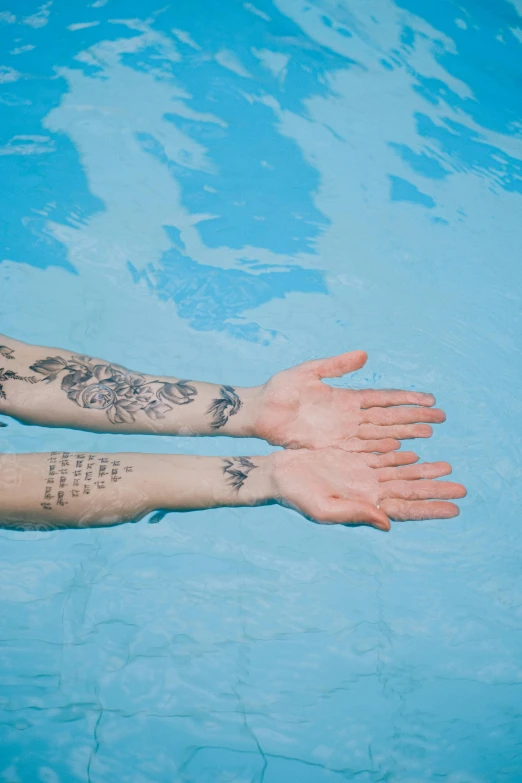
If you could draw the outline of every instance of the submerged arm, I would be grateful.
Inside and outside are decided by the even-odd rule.
[[[117,364],[63,350],[25,344],[0,335],[0,412],[13,417],[26,424],[57,426],[102,432],[197,435],[224,434],[234,436],[254,436],[254,415],[258,393],[256,389],[243,389],[170,377],[149,375],[131,371]]]
[[[53,452],[36,454],[0,455],[0,526],[25,530],[108,526],[139,519],[153,510],[189,511],[228,506],[253,506],[269,502],[274,495],[268,457],[208,457],[130,453],[101,454],[68,452]]]
[[[293,448],[321,449],[334,446],[348,452],[386,452],[399,448],[399,439],[431,436],[431,423],[441,423],[446,418],[444,412],[433,407],[434,396],[414,391],[336,388],[322,382],[327,378],[338,377],[362,368],[367,358],[363,351],[354,351],[329,358],[309,361],[278,373],[258,387],[242,388],[139,373],[110,362],[72,353],[66,350],[27,345],[0,335],[0,411],[27,424],[58,426],[103,432],[203,435],[219,434],[263,438],[272,444]]]
[[[395,452],[388,454],[349,454],[337,449],[319,450],[284,450],[261,457],[205,457],[133,453],[101,454],[54,452],[47,454],[0,455],[0,526],[30,530],[72,527],[76,528],[112,525],[137,519],[154,510],[187,511],[225,506],[254,506],[276,502],[291,508],[314,520],[327,523],[364,523],[387,531],[390,526],[389,519],[423,519],[455,516],[459,509],[447,499],[463,497],[465,490],[460,484],[432,480],[451,472],[448,463],[415,464],[419,457],[410,452]]]

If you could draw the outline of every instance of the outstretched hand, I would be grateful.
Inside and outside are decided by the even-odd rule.
[[[390,530],[390,520],[410,520],[449,518],[459,515],[459,508],[448,500],[466,496],[466,489],[460,484],[453,482],[441,482],[432,480],[451,473],[451,466],[446,462],[413,464],[420,458],[412,452],[393,452],[386,454],[349,454],[341,450],[330,448],[318,451],[304,449],[276,452],[269,457],[273,462],[273,474],[278,502],[299,512],[316,522],[327,523],[364,523],[383,530]]]
[[[337,377],[358,370],[366,364],[367,354],[363,351],[352,351],[335,357],[312,360],[276,374],[260,389],[259,410],[255,427],[257,435],[272,444],[294,449],[301,448],[313,449],[335,447],[351,452],[386,452],[399,448],[399,439],[431,437],[432,429],[428,422],[441,424],[445,419],[444,411],[432,407],[436,401],[431,394],[396,390],[359,390],[335,388],[323,383],[321,379]]]

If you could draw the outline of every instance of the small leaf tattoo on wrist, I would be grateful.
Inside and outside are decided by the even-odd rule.
[[[211,425],[212,429],[218,429],[224,426],[227,422],[230,416],[237,414],[241,407],[242,403],[234,388],[227,385],[222,385],[219,391],[219,397],[213,400],[206,413],[212,416],[212,420]]]
[[[151,420],[162,419],[176,405],[183,405],[192,403],[198,392],[194,386],[183,380],[172,383],[155,380],[149,380],[141,374],[130,371],[120,365],[103,362],[97,362],[89,357],[76,355],[66,359],[60,356],[50,357],[36,362],[29,368],[45,377],[40,380],[50,383],[54,381],[61,375],[61,389],[66,393],[68,398],[82,408],[98,410],[105,410],[108,419],[115,425],[133,423],[138,412],[143,411]]]
[[[223,467],[222,469],[228,483],[237,491],[239,491],[247,479],[250,472],[258,466],[253,463],[250,457],[232,457],[232,458],[223,458]]]

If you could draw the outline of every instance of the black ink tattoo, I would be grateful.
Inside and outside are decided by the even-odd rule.
[[[90,495],[117,483],[122,480],[121,471],[133,472],[133,465],[121,465],[121,459],[117,459],[110,456],[83,453],[51,452],[48,461],[49,465],[47,478],[45,482],[43,500],[40,505],[44,511],[51,511],[58,507],[66,507],[70,501],[85,495]]]
[[[129,371],[120,365],[107,363],[95,363],[91,358],[84,356],[73,356],[68,359],[57,356],[40,360],[31,365],[30,369],[44,376],[41,380],[49,383],[55,381],[62,373],[61,389],[66,392],[68,398],[83,408],[101,410],[105,410],[108,418],[114,424],[131,423],[135,421],[135,414],[142,411],[151,419],[161,419],[176,405],[184,405],[193,402],[198,390],[186,381],[182,380],[172,383],[155,380],[148,381],[142,374]]]
[[[35,383],[39,380],[33,376],[30,377],[22,376],[11,370],[7,370],[2,367],[0,370],[0,399],[6,400],[7,396],[2,383],[9,380],[16,380],[31,383]],[[0,355],[9,360],[14,360],[14,350],[6,346],[0,345]],[[1,426],[7,426],[5,425],[0,425]]]
[[[3,357],[11,360],[14,359],[14,349],[12,349],[6,346],[0,345],[0,355],[5,356]]]
[[[5,370],[4,368],[0,368],[0,399],[7,399],[6,394],[3,388],[2,382],[9,380],[15,380],[24,381],[33,384],[39,380],[33,376],[19,376],[16,372],[9,370]]]
[[[224,384],[220,389],[220,396],[213,400],[207,411],[213,418],[211,425],[212,429],[218,429],[224,426],[227,422],[230,416],[237,414],[241,407],[242,403],[234,388]]]
[[[249,457],[232,457],[232,458],[223,458],[223,472],[229,484],[238,491],[240,490],[247,478],[250,472],[257,467]]]

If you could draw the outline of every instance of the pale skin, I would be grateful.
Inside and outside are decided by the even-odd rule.
[[[288,449],[265,457],[213,458],[141,454],[121,455],[132,462],[122,467],[117,455],[68,455],[57,473],[58,455],[4,455],[0,461],[0,518],[6,526],[36,527],[80,527],[115,524],[139,518],[155,509],[184,511],[222,506],[255,505],[278,502],[320,523],[364,524],[388,531],[391,520],[446,518],[458,515],[458,506],[447,501],[465,496],[465,489],[457,483],[434,481],[452,471],[446,462],[415,464],[419,458],[411,452],[396,453],[400,439],[431,436],[431,423],[444,422],[445,414],[434,407],[433,395],[409,391],[338,389],[323,383],[323,378],[338,377],[363,367],[367,354],[357,350],[332,358],[313,360],[277,374],[260,387],[241,388],[131,372],[120,365],[58,349],[33,346],[0,335],[0,411],[27,424],[69,427],[101,432],[244,436],[261,438]]]
[[[103,432],[125,432],[174,435],[222,435],[263,438],[271,444],[288,448],[314,448],[336,447],[351,452],[386,452],[399,448],[402,439],[431,437],[433,424],[445,421],[444,411],[432,407],[436,401],[431,394],[399,390],[361,390],[333,388],[322,381],[326,378],[340,377],[363,367],[367,359],[365,351],[354,351],[334,357],[309,361],[278,373],[260,386],[247,388],[232,387],[240,403],[237,412],[231,413],[232,405],[226,406],[226,421],[218,427],[208,408],[220,397],[222,385],[189,380],[193,392],[175,402],[164,398],[170,410],[162,412],[161,405],[154,408],[161,414],[152,418],[146,412],[148,395],[163,387],[169,390],[181,381],[175,377],[133,373],[103,359],[91,359],[83,365],[95,369],[97,374],[87,370],[82,374],[91,376],[75,385],[80,387],[76,400],[70,399],[63,385],[85,358],[66,350],[29,345],[0,334],[0,343],[11,352],[10,358],[0,353],[0,364],[22,377],[34,378],[37,382],[30,383],[14,379],[4,381],[7,399],[0,399],[0,411],[27,424],[58,426]],[[106,408],[95,408],[84,393],[108,383],[107,401],[118,385],[110,376],[114,368],[122,371],[120,398]],[[116,407],[120,410],[122,422],[110,418]]]
[[[450,473],[451,467],[445,462],[417,464],[418,456],[411,452],[391,452],[387,454],[350,454],[339,449],[279,451],[264,457],[230,458],[132,453],[108,454],[69,453],[2,455],[0,459],[0,517],[4,527],[33,530],[108,526],[136,520],[155,510],[189,511],[227,506],[253,506],[278,503],[320,523],[365,524],[387,532],[391,518],[402,520],[454,517],[458,512],[457,506],[447,500],[463,497],[465,490],[459,483],[432,480]],[[247,462],[247,467],[241,467],[240,459]]]
[[[430,394],[400,390],[347,389],[335,388],[323,383],[323,379],[339,377],[363,368],[368,358],[364,351],[353,351],[333,357],[308,361],[276,374],[258,390],[259,410],[256,419],[256,434],[274,445],[281,445],[287,448],[316,448],[335,447],[351,452],[387,452],[398,448],[402,439],[431,437],[433,431],[429,423],[443,423],[446,417],[442,410],[434,408],[435,398]]]

